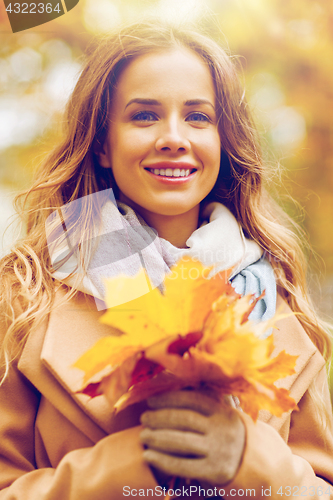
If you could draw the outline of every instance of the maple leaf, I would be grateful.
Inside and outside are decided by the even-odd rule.
[[[288,390],[281,388],[279,389],[273,385],[269,388],[260,384],[256,381],[250,382],[244,379],[231,382],[228,387],[239,400],[240,405],[243,411],[251,416],[254,421],[257,419],[259,410],[268,410],[271,414],[279,417],[286,411],[298,409],[296,403],[290,396]]]
[[[187,383],[167,371],[162,371],[155,377],[147,379],[139,383],[134,385],[118,399],[114,406],[115,411],[120,411],[128,406],[146,399],[157,394],[167,391],[175,390],[179,390],[187,386]],[[105,384],[105,388],[108,389],[109,383],[108,377],[101,382],[101,389],[104,394],[103,384]]]
[[[168,335],[181,335],[196,331],[201,331],[205,320],[211,309],[212,303],[224,292],[238,296],[228,281],[231,270],[220,272],[210,279],[207,277],[212,268],[205,268],[200,262],[186,259],[181,259],[164,280],[164,290],[163,294],[156,288],[143,295],[116,308],[110,308],[106,314],[100,319],[102,323],[110,324],[132,336],[132,341],[136,336],[139,340],[142,336],[148,341],[160,339]],[[142,275],[146,273],[142,269],[134,279],[123,275],[106,281],[106,302],[108,306],[113,303],[114,290],[129,289],[137,280],[142,282]]]
[[[238,296],[228,280],[231,270],[220,272],[211,279],[206,279],[212,268],[205,268],[200,262],[189,259],[181,259],[164,280],[165,290],[163,294],[156,288],[137,298],[115,307],[109,309],[99,320],[103,323],[112,325],[124,334],[102,338],[73,365],[85,372],[83,384],[94,383],[103,376],[111,373],[128,358],[134,359],[148,347],[164,339],[169,339],[172,343],[183,339],[181,343],[188,342],[190,332],[196,341],[200,338],[204,323],[211,309],[212,304],[224,291],[231,295]],[[143,268],[135,277],[131,277],[122,275],[105,281],[107,291],[105,301],[108,306],[115,303],[115,292],[124,298],[134,296],[138,290],[142,290],[142,282],[147,283],[147,277]]]
[[[165,278],[163,295],[157,288],[118,307],[110,308],[101,320],[124,333],[119,336],[112,336],[102,339],[73,365],[84,371],[83,392],[89,395],[105,394],[113,407],[118,410],[160,392],[188,387],[209,387],[224,394],[231,394],[238,397],[243,410],[256,420],[260,409],[265,409],[278,416],[284,412],[297,408],[295,403],[287,391],[273,385],[280,379],[293,374],[297,356],[291,356],[283,351],[272,359],[272,353],[274,348],[273,337],[260,338],[282,315],[265,322],[253,323],[248,317],[262,296],[256,298],[252,295],[242,297],[235,292],[228,280],[230,270],[208,279],[211,268],[205,268],[198,262],[183,258],[172,270],[172,274]],[[115,289],[124,297],[129,297],[125,289],[132,286],[136,279],[122,276],[106,281],[107,292],[106,303],[113,304]],[[137,276],[137,283],[142,283],[144,275],[142,270]]]
[[[122,364],[127,359],[135,357],[140,350],[137,346],[132,346],[124,338],[122,342],[122,336],[118,337],[114,337],[110,336],[99,339],[93,347],[87,351],[77,360],[73,366],[85,372],[84,373],[83,383],[94,383],[97,375],[96,382],[101,375],[105,376],[113,371],[118,366]]]

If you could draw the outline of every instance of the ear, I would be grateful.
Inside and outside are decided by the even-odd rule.
[[[94,148],[94,152],[97,157],[99,163],[101,167],[106,168],[111,168],[111,157],[108,146],[104,142],[104,144],[105,145],[95,144]]]

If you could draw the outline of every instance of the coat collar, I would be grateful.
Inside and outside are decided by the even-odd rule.
[[[139,424],[138,417],[145,404],[129,407],[115,416],[103,395],[92,399],[85,395],[75,393],[82,379],[82,372],[71,365],[100,338],[110,335],[112,328],[97,321],[102,313],[97,311],[94,299],[84,294],[79,294],[76,298],[61,304],[65,292],[59,289],[54,309],[48,319],[30,334],[21,355],[19,369],[39,391],[49,401],[68,419],[94,442],[108,434]],[[292,315],[279,321],[275,333],[275,354],[284,349],[290,354],[299,356],[296,367],[296,373],[280,381],[278,385],[289,390],[297,404],[311,382],[324,365],[324,360],[294,315]],[[272,417],[269,412],[261,411],[259,419],[279,429],[289,416],[285,413],[282,418]],[[278,298],[278,309],[282,305],[284,313],[291,311],[281,298]]]

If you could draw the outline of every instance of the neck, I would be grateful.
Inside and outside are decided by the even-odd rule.
[[[132,204],[132,207],[138,214],[142,216],[146,223],[157,231],[158,236],[168,241],[175,246],[179,248],[186,248],[186,241],[198,227],[199,213],[199,205],[196,206],[188,212],[176,215],[163,215],[154,213]]]
[[[153,214],[150,216],[144,213],[143,216],[149,226],[157,230],[158,236],[168,241],[177,248],[187,248],[186,241],[198,227],[198,214],[192,214],[186,213],[175,216],[164,216]]]

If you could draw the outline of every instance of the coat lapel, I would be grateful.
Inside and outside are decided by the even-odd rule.
[[[59,304],[65,292],[58,291],[55,307],[46,322],[30,333],[19,363],[19,369],[41,393],[48,400],[77,427],[94,442],[108,434],[139,424],[138,417],[142,405],[132,406],[115,416],[105,397],[101,396],[92,399],[84,394],[76,394],[82,379],[82,372],[72,367],[74,362],[101,337],[110,335],[112,328],[106,325],[101,324],[98,320],[102,313],[97,311],[93,297],[82,294],[69,302]]]

